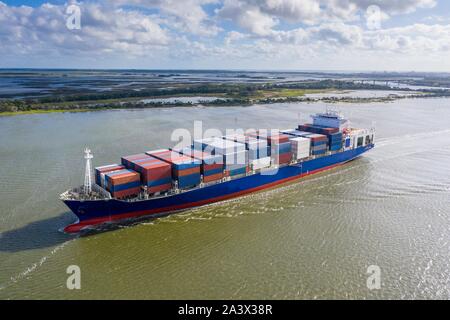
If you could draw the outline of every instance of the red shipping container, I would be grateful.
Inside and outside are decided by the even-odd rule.
[[[122,165],[106,165],[108,166],[104,166],[95,168],[95,178],[97,185],[102,185],[102,174],[105,174],[109,172],[121,170],[125,169],[126,168]]]
[[[137,160],[140,160],[150,158],[147,154],[141,153],[143,154],[129,155],[131,156],[122,157],[121,159],[121,163],[128,168],[134,170],[135,168],[135,163],[140,162],[142,162]]]
[[[292,153],[288,152],[283,154],[277,156],[279,157],[274,157],[273,160],[275,164],[286,164],[291,162],[292,158]]]
[[[218,169],[223,169],[223,157],[220,155],[212,155],[208,153],[197,150],[189,149],[185,150],[181,150],[182,154],[186,155],[198,160],[201,160],[202,162],[200,170],[201,174],[211,170]]]
[[[133,182],[140,181],[140,174],[136,172],[128,170],[123,170],[124,172],[123,173],[108,175],[107,173],[108,178],[108,182],[112,184],[113,185],[119,185]]]
[[[122,170],[126,168],[122,165],[109,165],[111,166],[98,167],[94,169],[100,173],[105,173],[113,171]]]
[[[178,171],[178,176],[185,176],[193,174],[200,174],[200,166],[196,167],[187,169],[181,170]]]
[[[222,169],[223,169],[223,164],[204,164],[203,167],[203,171],[206,172],[211,170]]]
[[[245,134],[249,137],[256,137],[260,139],[265,139],[267,140],[269,145],[273,143],[281,143],[288,142],[290,137],[289,135],[284,134],[277,131],[272,132],[271,130],[259,130],[255,133],[251,133]]]
[[[153,193],[166,191],[171,189],[172,188],[172,184],[170,183],[168,184],[160,185],[152,187],[147,187],[147,192],[149,193]]]
[[[164,179],[172,176],[171,172],[172,170],[170,164],[154,158],[151,158],[154,160],[138,165],[137,169],[141,174],[141,179],[143,183],[147,183],[148,181]]]
[[[203,180],[205,183],[221,180],[223,177],[223,173],[219,173],[217,174],[206,176],[204,176]]]
[[[305,131],[314,130],[317,132],[331,134],[339,132],[339,128],[335,128],[323,127],[315,126],[311,124],[302,124],[304,125],[299,125],[298,128],[301,131]],[[321,131],[318,131],[319,130]]]
[[[308,138],[313,142],[323,141],[327,141],[328,143],[328,137],[326,135],[316,134],[310,134],[312,135],[308,135]]]
[[[135,187],[137,188],[133,188],[121,191],[113,192],[111,193],[114,198],[116,198],[120,199],[132,196],[134,196],[138,195],[140,191],[140,187]]]

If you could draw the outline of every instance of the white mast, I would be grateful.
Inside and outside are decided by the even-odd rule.
[[[84,180],[84,192],[87,196],[91,193],[92,189],[92,184],[91,165],[91,160],[93,156],[90,149],[89,148],[85,148],[84,152],[85,154],[84,159],[86,159],[85,177]]]

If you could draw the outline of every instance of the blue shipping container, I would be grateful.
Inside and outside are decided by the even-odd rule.
[[[332,146],[330,147],[330,151],[337,151],[341,149],[342,147],[342,145],[335,145],[337,146]]]
[[[215,169],[209,170],[204,172],[204,176],[208,176],[221,173],[223,172],[223,169],[221,168],[217,168]]]
[[[190,175],[178,177],[177,182],[178,180],[178,187],[181,188],[185,188],[194,186],[199,184],[200,182],[200,174],[192,174]]]
[[[153,187],[162,185],[167,184],[172,182],[172,178],[170,177],[165,178],[156,180],[152,180],[147,182],[147,186],[149,187]]]
[[[232,176],[238,175],[241,174],[245,174],[247,169],[248,168],[244,167],[243,168],[231,170],[229,171],[229,175]]]
[[[325,154],[327,150],[325,149],[321,150],[318,150],[314,151],[314,150],[310,153],[313,155],[318,155]]]
[[[122,191],[138,187],[140,186],[140,181],[136,181],[134,182],[129,183],[113,186],[115,185],[111,186],[110,192],[114,192]]]

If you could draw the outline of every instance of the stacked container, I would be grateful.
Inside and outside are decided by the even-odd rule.
[[[261,158],[252,160],[249,162],[251,170],[259,170],[265,168],[267,168],[271,166],[271,157],[265,157]]]
[[[208,148],[207,152],[213,154],[214,154],[214,150],[210,150],[211,148],[210,146],[216,142],[216,141],[221,138],[215,137],[211,137],[213,138],[209,138],[194,140],[193,143],[193,149],[201,151],[203,151]]]
[[[224,136],[223,139],[229,140],[245,144],[245,147],[248,152],[248,157],[249,163],[254,160],[270,156],[270,152],[268,152],[268,143],[266,139],[259,139],[254,136],[249,136],[236,134],[232,135]]]
[[[323,127],[315,125],[307,124],[303,124],[305,125],[299,125],[299,130],[301,130],[311,132],[318,134],[326,135],[328,138],[328,144],[331,152],[332,151],[337,151],[343,148],[343,136],[342,132],[339,132],[339,128],[329,127]]]
[[[135,170],[135,165],[139,163],[147,161],[151,159],[151,157],[144,153],[141,154],[131,155],[130,156],[122,157],[121,160],[122,165],[131,170]]]
[[[197,142],[194,142],[194,148],[198,150],[201,145],[203,151],[211,152],[213,154],[222,156],[222,163],[224,164],[225,176],[234,176],[244,174],[248,171],[248,153],[246,149],[245,144],[233,141],[220,138],[213,138],[211,139],[197,140]]]
[[[221,155],[212,155],[212,154],[186,147],[181,149],[173,149],[173,151],[177,152],[201,161],[201,167],[200,169],[203,176],[203,182],[207,183],[220,180],[223,178],[224,165],[223,164],[223,159]]]
[[[258,137],[261,139],[266,139],[268,144],[270,147],[271,162],[276,165],[287,164],[291,162],[292,158],[291,144],[289,140],[290,136],[282,133],[271,133],[269,132],[265,137],[263,133],[258,132]]]
[[[140,191],[140,187],[141,183],[139,173],[126,169],[122,169],[124,170],[113,171],[105,174],[106,189],[110,192],[113,197],[119,199],[138,195]]]
[[[298,125],[298,130],[303,131],[305,131],[319,134],[328,135],[339,132],[339,128],[325,127],[309,124]]]
[[[328,149],[328,140],[327,136],[319,134],[312,134],[307,137],[311,140],[311,155],[321,155],[326,153]]]
[[[123,165],[115,164],[111,164],[113,165],[108,165],[95,168],[95,180],[96,184],[104,188],[106,187],[105,178],[105,174],[109,172],[126,169]]]
[[[153,157],[149,157],[148,161],[140,162],[135,164],[136,171],[141,174],[141,181],[143,185],[147,187],[147,192],[152,194],[153,193],[164,192],[170,190],[172,187],[172,174],[171,165],[168,163]]]
[[[290,130],[281,131],[283,132],[281,133],[287,134],[291,136],[300,137],[307,137],[313,133],[310,132],[302,131],[294,129]]]
[[[343,148],[343,134],[340,132],[336,132],[338,133],[335,133],[328,135],[330,151],[337,151]]]
[[[200,167],[201,161],[185,155],[166,149],[161,150],[153,151],[146,152],[146,154],[159,159],[170,164],[172,172],[172,176],[178,183],[178,187],[182,189],[187,188],[194,187],[200,183]]]
[[[293,158],[297,160],[308,158],[310,156],[311,148],[311,141],[309,138],[303,137],[295,137],[290,139],[291,146],[292,150]]]

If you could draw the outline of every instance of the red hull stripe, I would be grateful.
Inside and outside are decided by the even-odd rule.
[[[310,175],[325,171],[344,164],[345,163],[340,163],[333,165],[312,171],[308,173],[290,177],[249,189],[222,196],[185,204],[161,208],[141,211],[137,211],[103,218],[99,218],[87,220],[65,227],[64,231],[70,233],[75,233],[86,227],[102,224],[102,223],[139,217],[159,213],[167,212],[167,213],[184,209],[196,207],[208,204],[235,198],[250,193],[265,189]]]

